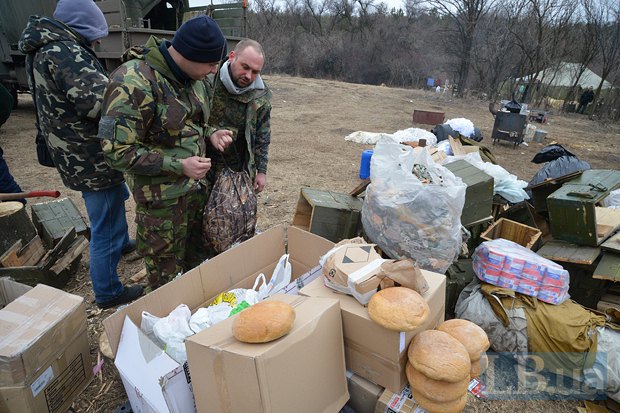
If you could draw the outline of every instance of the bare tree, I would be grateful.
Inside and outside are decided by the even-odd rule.
[[[477,25],[480,20],[495,4],[497,0],[428,0],[427,3],[432,6],[437,8],[441,13],[449,17],[453,23],[451,41],[453,45],[458,46],[455,50],[455,54],[458,60],[457,83],[457,95],[462,96],[468,78],[471,62],[472,50],[474,43],[474,37]]]

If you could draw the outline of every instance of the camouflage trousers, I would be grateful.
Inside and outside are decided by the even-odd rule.
[[[181,273],[192,269],[208,257],[203,245],[202,228],[203,211],[208,197],[208,191],[203,187],[197,187],[183,196],[175,199],[137,204],[136,213],[137,232],[136,237],[138,254],[144,258],[150,288],[153,290],[165,284]]]

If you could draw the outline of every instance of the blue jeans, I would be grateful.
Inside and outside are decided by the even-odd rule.
[[[126,219],[125,202],[129,196],[129,191],[124,183],[101,191],[83,191],[82,196],[85,202],[87,212],[90,222],[91,231],[90,246],[90,274],[96,301],[102,303],[109,301],[119,296],[124,291],[117,272],[117,266],[121,256],[122,249],[129,241],[128,227]]]

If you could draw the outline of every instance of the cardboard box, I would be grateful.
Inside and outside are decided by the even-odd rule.
[[[356,293],[363,295],[370,293],[374,293],[379,285],[380,279],[376,276],[379,272],[381,264],[386,260],[382,259],[380,254],[376,252],[373,244],[355,244],[352,243],[343,245],[334,251],[324,262],[324,274],[330,283],[334,284],[334,288],[340,288],[340,291],[347,292],[350,288],[355,290]]]
[[[265,344],[250,344],[237,341],[231,333],[235,315],[187,339],[186,343],[197,408],[199,412],[258,413],[286,413],[290,412],[331,413],[339,411],[349,399],[346,381],[341,319],[338,300],[278,294],[267,299],[287,302],[295,308],[296,317],[291,332],[279,339]]]
[[[418,332],[434,328],[444,320],[445,310],[446,277],[442,274],[421,270],[430,288],[423,296],[429,305],[430,311],[428,320],[416,330],[409,332],[397,332],[389,330],[375,323],[369,318],[367,309],[351,296],[340,294],[325,286],[321,277],[300,290],[301,295],[313,297],[320,297],[339,298],[343,322],[343,329],[347,369],[364,378],[396,393],[400,392],[407,383],[405,371],[405,366],[407,359],[407,348],[411,340]]]
[[[351,195],[302,187],[293,220],[291,225],[318,235],[334,242],[338,242],[344,239],[353,238],[358,235],[358,231],[361,227],[361,217],[362,201]]]
[[[236,288],[251,288],[257,276],[262,272],[269,278],[272,274],[280,257],[288,251],[292,270],[292,277],[295,282],[306,277],[307,273],[320,274],[315,268],[321,255],[333,247],[332,243],[318,236],[293,227],[286,229],[282,226],[278,226],[262,233],[221,254],[188,272],[181,277],[124,307],[106,319],[104,325],[113,353],[119,358],[119,344],[126,316],[135,325],[140,325],[142,310],[159,317],[166,316],[180,304],[185,304],[193,311],[202,306],[209,303],[220,293]],[[184,367],[177,364],[168,364],[170,370],[166,373],[158,369],[157,377],[153,376],[130,385],[126,383],[125,389],[130,399],[140,400],[145,409],[152,403],[161,412],[172,412],[187,413],[192,410],[175,410],[168,407],[182,402],[170,400],[174,392],[168,390],[170,386],[184,385],[191,388],[191,376],[187,374],[178,374]],[[146,381],[158,382],[157,399],[151,399],[143,389]],[[132,360],[132,353],[122,355],[124,361],[117,363],[119,370],[131,371],[133,367]],[[193,399],[185,402],[193,404]],[[138,406],[131,405],[138,411]],[[148,412],[153,410],[139,410]]]
[[[384,388],[357,375],[350,371],[347,371],[347,381],[350,398],[346,405],[350,407],[357,413],[374,413],[378,401],[381,395],[384,391]]]
[[[30,288],[5,278],[0,280],[0,316],[0,411],[16,413],[45,412],[54,413],[65,412],[88,384],[93,376],[86,325],[86,312],[83,298],[42,284]]]
[[[409,386],[407,386],[401,391],[403,392],[396,393],[386,390],[382,393],[376,405],[374,413],[426,413],[426,411],[420,408],[413,398]]]

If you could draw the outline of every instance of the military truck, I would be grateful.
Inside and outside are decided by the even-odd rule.
[[[182,22],[198,14],[206,14],[211,16],[217,21],[229,43],[229,49],[246,35],[246,16],[247,4],[245,0],[241,3],[213,4],[201,7],[190,7],[189,0],[94,0],[103,12],[109,26],[109,34],[94,51],[110,72],[120,64],[120,59],[125,50],[132,46],[142,44],[152,35],[170,39]],[[34,14],[52,16],[57,1],[43,0],[13,0],[0,2],[0,81],[10,92],[17,103],[17,92],[28,92],[27,74],[25,68],[25,55],[18,51],[18,42],[21,34],[27,23],[29,16]]]

